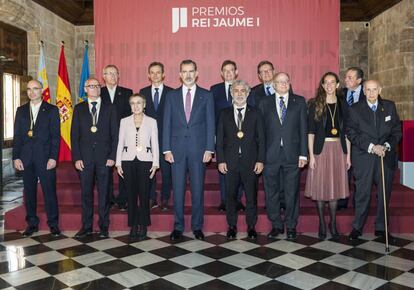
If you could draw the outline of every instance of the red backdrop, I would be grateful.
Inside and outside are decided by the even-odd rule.
[[[96,68],[97,77],[101,78],[103,67],[107,64],[115,64],[120,68],[121,84],[131,88],[135,91],[149,84],[147,77],[147,65],[154,60],[165,63],[166,83],[174,87],[179,85],[179,64],[182,59],[190,58],[198,63],[199,83],[204,88],[221,81],[220,74],[220,67],[223,60],[232,58],[238,65],[240,78],[252,85],[258,84],[257,71],[257,63],[265,59],[274,63],[276,71],[285,71],[290,74],[295,92],[303,95],[308,98],[313,96],[321,75],[328,70],[338,72],[339,62],[339,0],[200,0],[196,1],[184,0],[171,1],[159,0],[144,1],[130,0],[100,0],[94,2]]]

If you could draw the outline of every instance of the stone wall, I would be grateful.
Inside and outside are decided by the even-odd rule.
[[[361,67],[366,74],[368,73],[368,35],[369,27],[367,27],[366,22],[340,22],[340,74],[343,78],[347,68],[355,66],[357,67]]]
[[[414,0],[403,0],[398,4],[389,9],[373,19],[370,26],[368,40],[369,74],[370,78],[378,79],[381,83],[383,87],[382,96],[396,102],[397,108],[400,115],[401,119],[414,119]]]

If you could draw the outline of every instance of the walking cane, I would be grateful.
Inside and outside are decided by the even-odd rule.
[[[390,252],[389,246],[388,235],[388,231],[387,212],[387,208],[386,195],[385,184],[384,169],[384,165],[383,156],[381,156],[381,165],[382,183],[383,200],[384,206],[384,210],[385,228],[385,245],[386,247],[385,252],[388,253]]]

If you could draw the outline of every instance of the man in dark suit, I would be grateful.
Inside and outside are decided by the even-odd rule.
[[[345,87],[343,91],[344,94],[343,97],[344,104],[348,104],[348,106],[345,106],[345,118],[347,118],[349,114],[349,107],[356,103],[360,101],[366,101],[366,98],[364,94],[362,85],[364,74],[362,69],[358,67],[351,67],[347,69],[344,80]],[[343,208],[348,208],[348,202],[349,198],[348,198],[338,200],[338,204],[337,206],[339,210]],[[348,171],[348,180],[350,190],[352,187],[354,173],[353,175],[353,166]],[[354,193],[356,191],[354,187]]]
[[[88,97],[87,101],[77,104],[74,109],[71,130],[71,139],[72,159],[75,163],[75,167],[79,172],[81,184],[82,206],[82,227],[74,237],[80,238],[92,234],[93,224],[94,193],[93,191],[95,180],[98,192],[98,210],[99,218],[98,222],[100,229],[99,237],[104,238],[108,237],[110,200],[109,189],[109,181],[112,175],[112,167],[115,162],[119,130],[117,113],[114,105],[103,102],[100,96],[100,88],[99,81],[94,78],[90,78],[85,83],[85,90]]]
[[[273,64],[267,60],[263,60],[258,64],[257,69],[258,78],[260,79],[261,83],[252,88],[252,105],[258,107],[261,100],[267,96],[273,95],[275,92],[273,85],[273,80],[275,72]]]
[[[299,211],[299,202],[300,170],[307,164],[307,107],[304,97],[289,93],[290,81],[288,74],[282,72],[276,74],[274,80],[274,84],[276,91],[274,97],[265,98],[259,103],[259,108],[262,112],[265,126],[266,142],[266,150],[265,167],[263,175],[266,198],[266,206],[268,217],[272,224],[272,229],[268,236],[270,238],[275,238],[280,233],[284,233],[284,224],[286,224],[287,230],[287,240],[296,240],[296,226],[298,221]],[[285,214],[285,220],[282,222],[280,211],[280,184],[279,174],[282,170],[284,178]]]
[[[26,212],[26,221],[28,225],[22,236],[28,237],[38,230],[39,219],[36,214],[37,200],[37,185],[39,180],[43,191],[47,216],[47,223],[53,236],[59,236],[61,233],[58,226],[58,206],[56,192],[56,169],[60,140],[60,121],[58,108],[46,102],[42,101],[42,84],[36,80],[30,80],[27,86],[27,92],[30,102],[23,105],[18,108],[16,114],[14,128],[13,157],[14,167],[19,171],[23,171],[23,178]]]
[[[224,81],[211,86],[210,91],[213,95],[215,108],[216,126],[217,127],[219,116],[221,111],[226,108],[232,107],[232,96],[230,90],[232,84],[236,79],[238,74],[237,67],[236,63],[231,60],[226,60],[222,63],[221,70],[221,75]],[[225,211],[225,196],[226,198],[225,189],[225,179],[223,174],[219,171],[220,194],[221,198],[221,202],[218,208],[220,212],[221,211]],[[242,204],[241,199],[243,189],[241,187],[238,194],[237,198],[238,202],[237,205],[237,210],[245,211],[245,206]]]
[[[353,229],[349,236],[350,240],[357,239],[362,233],[369,211],[372,184],[375,183],[377,187],[377,210],[375,222],[375,236],[384,237],[385,222],[384,213],[383,194],[381,172],[381,157],[384,157],[384,166],[385,190],[387,205],[390,199],[394,171],[397,165],[396,150],[402,135],[400,120],[394,102],[378,98],[381,91],[380,83],[375,80],[369,80],[364,83],[364,92],[366,96],[366,101],[361,101],[352,106],[349,111],[347,136],[352,145],[352,163],[354,167],[354,173],[356,181],[355,204],[355,216],[352,225]]]
[[[204,190],[205,164],[210,161],[214,152],[215,119],[214,114],[214,100],[210,92],[196,85],[196,80],[198,75],[196,62],[189,60],[183,60],[180,65],[180,76],[183,86],[168,93],[166,98],[163,129],[163,152],[166,160],[172,164],[172,177],[175,221],[174,228],[170,236],[170,240],[181,240],[184,229],[184,202],[186,187],[186,178],[188,171],[190,183],[192,204],[192,213],[191,228],[196,239],[205,239],[202,230],[204,219]]]
[[[164,115],[164,110],[166,95],[173,88],[166,86],[163,82],[165,77],[163,64],[159,62],[152,62],[148,68],[148,77],[151,82],[151,85],[141,89],[140,94],[144,95],[146,99],[146,103],[145,114],[157,120],[159,140],[159,144],[162,144],[163,121]],[[171,164],[164,160],[164,156],[160,153],[160,168],[162,176],[161,203],[161,210],[168,210],[168,201],[170,197],[171,187]],[[158,207],[156,188],[156,177],[155,175],[151,182],[150,196],[151,202],[151,208],[155,208]]]
[[[263,121],[260,111],[256,108],[247,105],[247,98],[251,89],[243,80],[235,80],[231,88],[231,94],[233,98],[233,106],[225,109],[221,111],[217,131],[217,159],[219,171],[225,176],[226,192],[226,215],[229,228],[227,234],[227,239],[235,239],[237,232],[237,197],[240,184],[243,184],[246,192],[246,218],[248,237],[252,239],[257,239],[257,234],[255,228],[257,220],[257,197],[258,175],[262,172],[265,154],[265,139]]]
[[[105,86],[101,90],[101,98],[103,103],[110,104],[114,104],[116,108],[117,113],[118,127],[121,119],[127,117],[131,115],[131,109],[129,103],[129,98],[133,93],[131,89],[119,86],[119,70],[115,65],[111,64],[105,67],[103,71],[103,78],[105,82]],[[110,189],[109,187],[111,205],[117,203],[120,210],[126,210],[127,203],[126,188],[124,182],[122,178],[118,178],[119,182],[119,192],[117,198],[114,197],[114,186],[113,177],[111,174],[110,179]]]

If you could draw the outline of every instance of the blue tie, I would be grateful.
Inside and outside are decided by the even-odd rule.
[[[351,91],[351,93],[349,97],[348,98],[347,102],[349,106],[352,106],[354,102],[354,95],[355,91]]]
[[[374,104],[371,108],[373,112],[376,112],[377,106],[375,105]]]
[[[272,94],[270,90],[270,86],[266,86],[266,96],[268,96]]]
[[[228,92],[227,97],[228,105],[230,106],[232,105],[232,101],[231,88],[232,85],[230,84],[228,88]]]
[[[284,99],[281,95],[279,103],[281,115],[280,118],[282,125],[284,121],[286,116],[287,109],[285,105]]]
[[[159,103],[159,88],[155,88],[154,101],[154,107],[155,111],[157,111]]]

